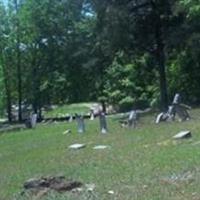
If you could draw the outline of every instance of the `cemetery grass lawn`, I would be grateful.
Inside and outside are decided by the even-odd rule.
[[[96,187],[93,193],[84,191],[77,193],[64,193],[60,194],[51,192],[46,196],[41,199],[48,200],[86,200],[90,199],[107,200],[195,200],[200,200],[200,109],[192,110],[192,120],[187,122],[162,123],[159,125],[154,124],[154,116],[147,116],[142,118],[138,128],[134,130],[122,129],[117,122],[110,116],[108,120],[109,134],[105,135],[99,134],[98,120],[90,121],[86,121],[86,133],[81,135],[76,133],[76,122],[66,123],[39,124],[35,130],[26,130],[18,132],[0,134],[0,200],[21,200],[34,199],[26,195],[22,196],[19,194],[22,190],[24,181],[31,178],[52,175],[52,176],[63,175],[70,179],[81,181],[84,183],[94,183]],[[179,141],[174,141],[171,137],[181,130],[191,130],[193,137]],[[74,143],[84,143],[88,146],[79,150],[71,150],[67,147]],[[98,150],[91,149],[97,144],[110,145],[110,149]],[[66,135],[62,134],[65,129],[71,129],[73,133]],[[108,194],[108,190],[113,190],[115,194]]]
[[[57,107],[52,110],[51,110],[44,112],[45,117],[59,117],[66,116],[68,114],[72,114],[79,113],[86,114],[90,112],[90,106],[94,103],[90,102],[92,103],[80,103],[68,104],[60,106]]]

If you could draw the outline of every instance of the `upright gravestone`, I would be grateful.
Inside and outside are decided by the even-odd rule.
[[[128,122],[128,126],[132,128],[135,128],[136,126],[137,118],[138,118],[136,110],[132,110],[129,114]]]
[[[100,130],[102,134],[106,134],[107,132],[107,126],[106,117],[104,112],[100,112],[99,116],[100,124]]]
[[[169,105],[171,106],[168,106],[168,110],[166,114],[168,119],[174,121],[175,119],[175,112],[176,114],[175,107],[173,105]]]
[[[90,114],[90,120],[94,120],[94,111],[95,110],[91,109]]]
[[[84,119],[82,115],[80,115],[76,114],[76,118],[78,129],[78,133],[82,133],[85,132],[85,128]]]
[[[27,128],[35,128],[37,121],[37,114],[31,114],[29,118],[25,121],[25,124]]]
[[[37,119],[37,114],[32,114],[31,119],[31,127],[34,128],[36,127]]]
[[[69,120],[67,121],[72,122],[73,120],[73,116],[71,114],[69,117]]]

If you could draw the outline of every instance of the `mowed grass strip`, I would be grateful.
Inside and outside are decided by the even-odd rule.
[[[82,114],[86,114],[90,112],[90,110],[91,106],[95,103],[89,102],[91,103],[79,103],[69,104],[65,104],[61,106],[57,106],[57,107],[51,110],[47,111],[44,112],[44,116],[47,117],[60,117],[68,115],[74,115],[76,113]]]
[[[23,184],[27,179],[44,176],[53,175],[51,176],[64,175],[70,179],[81,181],[84,183],[94,183],[96,187],[94,193],[81,192],[80,194],[64,193],[60,194],[51,192],[42,199],[54,200],[71,199],[111,199],[128,200],[132,199],[143,200],[167,200],[200,199],[200,141],[200,136],[199,109],[192,111],[192,120],[184,123],[175,122],[171,123],[162,123],[158,125],[154,124],[154,116],[148,116],[141,118],[137,128],[132,130],[120,127],[118,122],[109,117],[108,122],[109,133],[106,135],[101,135],[99,131],[99,123],[98,119],[91,121],[86,119],[86,132],[83,134],[78,134],[76,128],[76,122],[66,123],[39,124],[34,130],[27,130],[0,135],[0,200],[29,199],[29,197],[19,195],[23,188]],[[171,137],[181,130],[191,130],[193,138],[179,141],[174,141]],[[72,150],[67,147],[74,143],[85,143],[87,147],[79,150]],[[93,150],[94,145],[109,145],[110,148],[102,150]],[[65,135],[61,134],[67,129],[71,129],[72,133]],[[180,179],[186,174],[191,174],[190,178]],[[115,194],[108,194],[108,190],[113,190]]]

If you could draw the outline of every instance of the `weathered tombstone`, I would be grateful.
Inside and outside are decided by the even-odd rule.
[[[181,102],[181,98],[179,93],[176,93],[173,100],[172,104],[174,105],[175,104],[180,104]]]
[[[166,118],[165,117],[165,113],[162,112],[158,114],[156,118],[156,124],[157,124],[163,121],[167,121],[165,120]]]
[[[167,116],[170,120],[174,121],[175,119],[175,109],[174,105],[169,105],[171,106],[168,106]]]
[[[37,114],[34,114],[30,115],[30,116],[25,122],[26,127],[29,128],[35,128],[37,121]]]
[[[91,109],[90,114],[90,120],[94,120],[94,111],[95,110]]]
[[[84,119],[82,115],[77,115],[76,113],[76,118],[78,129],[78,133],[82,133],[85,132],[85,128]]]
[[[35,128],[37,121],[37,114],[32,114],[31,119],[31,127],[34,128]]]
[[[106,134],[107,132],[107,126],[106,117],[104,112],[100,112],[99,116],[100,124],[100,129],[102,134]]]
[[[73,121],[73,116],[71,114],[68,121],[71,122]]]
[[[181,139],[188,138],[192,137],[192,136],[191,132],[187,130],[188,131],[182,131],[177,134],[174,136],[172,137],[175,139]]]
[[[128,122],[128,126],[134,128],[136,127],[136,124],[138,116],[136,110],[132,110],[129,114]]]

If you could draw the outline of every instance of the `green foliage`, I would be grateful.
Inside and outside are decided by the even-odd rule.
[[[157,107],[162,102],[166,103],[168,88],[170,100],[176,91],[181,91],[186,100],[198,104],[199,94],[198,74],[199,68],[199,22],[200,18],[199,11],[199,2],[191,0],[175,0],[155,1],[145,0],[141,2],[134,0],[127,1],[117,0],[112,2],[104,0],[65,0],[61,1],[53,0],[15,0],[9,0],[7,7],[0,0],[0,61],[2,69],[1,87],[4,87],[2,97],[1,103],[8,111],[12,104],[20,104],[20,100],[32,105],[36,113],[45,105],[89,101],[108,101],[123,110],[127,110],[134,105],[141,107],[152,106]],[[164,79],[167,74],[167,83]]]
[[[129,63],[130,61],[126,55],[122,52],[116,53],[113,63],[109,67],[107,71],[107,76],[106,74],[107,79],[105,87],[105,94],[107,95],[108,101],[116,106],[119,106],[119,109],[123,111],[126,110],[130,110],[134,106],[139,108],[143,108],[149,106],[151,97],[156,94],[155,93],[156,82],[153,82],[150,77],[155,75],[153,68],[149,69],[146,67],[151,67],[146,64],[150,61],[150,57],[146,55],[136,59],[132,59],[132,63]],[[140,79],[139,77],[145,77]]]

